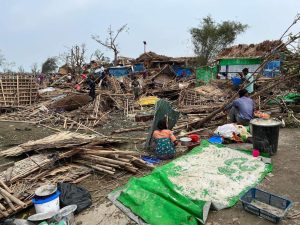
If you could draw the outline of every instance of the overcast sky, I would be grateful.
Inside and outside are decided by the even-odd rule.
[[[115,29],[126,23],[130,28],[129,32],[120,34],[119,43],[121,51],[120,55],[137,58],[143,51],[142,41],[148,41],[147,50],[170,56],[189,56],[193,54],[189,31],[190,28],[198,25],[201,18],[210,15],[218,22],[226,20],[235,20],[249,25],[249,29],[237,38],[236,43],[257,43],[267,39],[278,39],[282,33],[293,20],[295,16],[300,10],[300,0],[194,0],[71,0],[0,0],[1,11],[0,16],[0,48],[8,61],[14,61],[17,66],[21,65],[28,70],[34,62],[41,64],[47,57],[56,56],[65,51],[67,46],[85,43],[90,53],[97,49],[102,50],[107,56],[111,57],[111,53],[91,39],[91,34],[97,34],[104,38],[109,24]],[[293,31],[300,31],[299,25]]]

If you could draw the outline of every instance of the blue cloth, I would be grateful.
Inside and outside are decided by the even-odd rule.
[[[215,136],[210,137],[208,141],[213,144],[222,144],[223,141],[221,136],[219,136],[215,135]]]
[[[243,97],[237,99],[232,102],[233,103],[226,108],[228,108],[235,107],[239,112],[239,117],[244,120],[249,120],[253,119],[254,107],[254,102],[251,98],[243,96]]]
[[[142,156],[141,159],[150,164],[156,164],[162,162],[158,159],[153,157],[147,156]]]
[[[187,77],[192,75],[192,72],[190,68],[182,68],[177,66],[173,66],[173,69],[176,75],[176,76],[183,77]]]
[[[175,153],[175,147],[170,138],[158,138],[160,139],[155,139],[156,148],[155,151],[158,157],[164,157],[173,156]]]

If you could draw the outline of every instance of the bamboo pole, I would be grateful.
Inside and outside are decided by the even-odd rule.
[[[111,159],[103,157],[92,155],[86,155],[80,154],[80,156],[81,158],[97,162],[106,162],[116,164],[122,166],[131,166],[131,164],[126,162],[122,162],[114,159]]]
[[[116,151],[110,150],[112,151],[107,150],[103,150],[99,149],[100,150],[89,149],[81,148],[79,149],[84,149],[83,152],[83,153],[88,154],[100,156],[111,155],[111,154],[126,155],[132,155],[139,156],[140,154],[139,152],[129,151],[119,151],[121,150]]]
[[[152,165],[148,164],[144,161],[140,159],[133,156],[132,157],[132,162],[139,166],[145,167],[149,169],[151,169],[156,168]]]
[[[27,206],[25,203],[14,196],[2,188],[0,186],[0,193],[4,198],[5,196],[18,205],[24,208]]]
[[[5,211],[6,211],[6,209],[0,202],[0,210]]]
[[[13,211],[17,211],[16,207],[14,206],[12,202],[6,195],[2,195],[2,196],[9,206]]]
[[[100,164],[95,165],[100,168],[115,172],[115,168],[108,166],[107,166]]]
[[[0,184],[7,192],[12,193],[14,192],[5,184],[5,182],[0,179]]]
[[[182,137],[187,135],[199,132],[212,128],[213,127],[205,127],[207,128],[196,129],[198,130],[193,130],[189,132],[185,133],[181,135],[178,135],[178,137]]]
[[[114,173],[116,172],[105,169],[99,167],[95,165],[92,165],[88,162],[81,160],[74,160],[74,162],[81,164],[82,164],[93,169],[97,171],[106,173],[112,175],[116,174]]]
[[[121,129],[113,131],[112,134],[117,133],[121,133],[135,131],[144,130],[150,127],[148,126],[139,126],[141,127],[137,127],[125,129]]]
[[[79,183],[87,178],[91,176],[91,174],[86,174],[88,175],[85,175],[72,182],[72,183],[76,184]]]
[[[5,210],[0,210],[0,214],[4,216],[2,217],[9,217],[9,216],[8,212],[4,211]]]
[[[101,162],[101,165],[109,166],[114,168],[121,169],[121,166],[119,165],[114,164],[106,162]]]
[[[138,172],[138,168],[131,166],[125,166],[124,169],[128,171],[133,173],[137,173]]]

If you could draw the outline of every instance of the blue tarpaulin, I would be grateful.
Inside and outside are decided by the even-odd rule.
[[[275,60],[268,62],[264,68],[263,73],[264,76],[269,77],[275,77],[275,76],[280,74],[280,60]]]
[[[141,64],[135,64],[133,67],[135,73],[140,72],[146,71],[145,70],[144,64],[140,63]]]
[[[110,74],[113,76],[117,77],[126,76],[130,74],[131,72],[132,74],[132,70],[131,67],[112,67],[108,69]]]
[[[174,71],[176,75],[176,76],[183,77],[187,77],[193,74],[192,73],[192,72],[190,68],[182,68],[177,66],[173,66],[173,68],[172,68]]]

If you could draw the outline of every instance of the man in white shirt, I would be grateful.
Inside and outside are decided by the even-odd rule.
[[[250,94],[254,92],[254,78],[253,74],[250,74],[248,68],[244,68],[242,71],[242,74],[240,74],[241,78],[246,81],[246,85],[245,88],[248,92]]]

